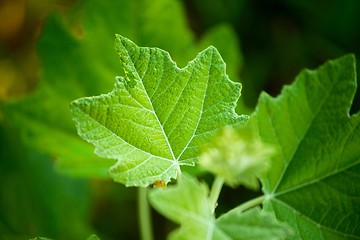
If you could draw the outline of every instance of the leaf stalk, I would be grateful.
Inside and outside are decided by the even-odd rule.
[[[151,211],[147,198],[148,188],[139,187],[138,190],[138,214],[141,237],[142,240],[153,240],[152,220],[151,215]]]
[[[211,190],[209,197],[209,203],[212,208],[211,207],[212,214],[214,214],[218,199],[219,196],[224,183],[224,178],[220,176],[216,176],[212,185]]]
[[[243,203],[235,208],[230,211],[238,211],[242,212],[247,210],[258,205],[262,204],[265,199],[265,195],[262,195],[258,197],[250,200],[244,203]]]

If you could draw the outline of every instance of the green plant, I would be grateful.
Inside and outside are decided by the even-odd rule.
[[[358,146],[360,133],[358,113],[349,117],[349,111],[356,88],[355,73],[355,58],[351,55],[327,63],[315,71],[303,71],[292,86],[284,88],[280,96],[274,99],[265,94],[260,97],[258,105],[250,120],[250,129],[243,128],[249,117],[235,114],[235,106],[240,94],[240,85],[229,80],[225,72],[225,64],[214,46],[207,48],[184,68],[178,68],[166,52],[156,48],[142,48],[125,38],[117,35],[115,44],[126,76],[116,78],[115,89],[110,93],[95,97],[82,98],[73,102],[71,107],[80,137],[95,145],[98,156],[118,160],[110,169],[110,174],[113,179],[128,186],[139,186],[144,235],[143,239],[151,239],[151,228],[147,216],[146,187],[159,183],[166,184],[177,177],[178,183],[165,189],[152,189],[148,195],[152,206],[168,218],[180,224],[180,228],[171,233],[170,239],[357,239],[360,234],[359,220],[360,216],[358,191],[360,150]],[[241,184],[253,188],[258,188],[257,176],[262,183],[264,195],[245,203],[223,215],[216,218],[214,213],[218,196],[224,183],[234,186]],[[207,186],[192,176],[181,172],[181,165],[195,165],[199,158],[202,167],[216,175],[210,193]],[[255,206],[263,204],[263,211]]]
[[[114,51],[113,40],[114,32],[120,32],[145,46],[157,46],[169,51],[179,66],[184,66],[199,50],[211,44],[220,50],[227,63],[227,72],[232,80],[239,81],[238,73],[242,65],[239,43],[234,30],[229,25],[223,24],[213,27],[199,37],[187,26],[187,19],[180,1],[156,0],[133,1],[121,0],[113,2],[96,0],[92,1],[76,1],[80,4],[66,9],[58,5],[45,21],[36,44],[37,54],[41,64],[36,87],[24,97],[0,102],[0,126],[1,156],[0,166],[2,179],[0,209],[0,238],[9,239],[26,239],[36,236],[44,236],[55,239],[83,239],[95,232],[103,238],[116,239],[120,238],[136,239],[138,235],[134,210],[137,190],[112,183],[107,170],[116,162],[112,159],[101,158],[93,153],[93,146],[78,137],[69,107],[69,102],[80,97],[98,95],[113,88],[114,76],[123,74]],[[17,86],[22,87],[21,79],[16,79]],[[132,218],[121,218],[123,214]]]
[[[237,1],[126,0],[108,1],[95,0],[69,1],[51,1],[35,0],[29,5],[22,1],[5,1],[17,8],[15,15],[27,17],[13,37],[0,39],[0,162],[1,181],[0,194],[0,239],[16,240],[42,236],[54,239],[85,239],[92,233],[98,234],[101,239],[137,239],[139,234],[136,222],[136,188],[127,188],[111,181],[108,170],[118,160],[102,158],[93,153],[95,147],[78,137],[68,104],[75,99],[86,96],[95,96],[111,91],[115,75],[125,76],[116,58],[112,42],[114,33],[119,32],[141,46],[156,46],[170,53],[177,66],[182,67],[200,51],[210,45],[215,46],[226,63],[226,73],[232,81],[243,83],[244,89],[236,107],[236,113],[249,114],[254,110],[260,90],[264,89],[271,94],[277,94],[283,84],[289,83],[300,67],[315,66],[326,59],[335,58],[349,51],[358,52],[357,1],[335,1],[327,5],[301,1],[278,1],[270,3],[247,0]],[[341,109],[341,103],[348,95],[349,107],[355,86],[344,87],[347,91],[334,92],[341,87],[343,82],[336,83],[331,94],[323,94],[332,87],[322,83],[320,94],[313,90],[313,74],[301,74],[302,78],[310,78],[289,91],[274,101],[268,97],[258,105],[262,113],[253,114],[245,128],[221,128],[200,147],[199,163],[194,166],[181,166],[182,174],[168,186],[174,193],[193,192],[183,186],[190,185],[199,190],[198,199],[212,199],[197,216],[204,220],[201,229],[205,229],[213,223],[218,231],[225,231],[226,226],[235,226],[245,237],[246,218],[222,214],[254,196],[254,200],[241,206],[240,210],[264,202],[264,211],[275,213],[278,220],[300,228],[293,228],[294,236],[301,235],[303,239],[321,238],[309,235],[318,232],[317,223],[325,233],[323,238],[336,238],[325,235],[327,231],[339,232],[342,238],[356,238],[358,231],[357,185],[356,170],[342,171],[341,167],[329,168],[333,160],[326,160],[322,166],[323,159],[340,159],[339,154],[356,165],[358,143],[357,130],[347,139],[354,145],[341,151],[335,148],[342,145],[331,141],[339,139],[346,126],[352,125],[357,115],[347,118],[344,114],[316,117],[324,109]],[[189,217],[190,224],[167,209],[166,197],[156,197],[162,190],[139,188],[139,206],[146,214],[148,190],[151,203],[159,212],[181,225],[180,232],[193,232],[192,227],[200,224]],[[345,79],[335,72],[350,73],[354,70],[350,62],[339,61],[315,72],[326,82],[332,82],[322,73],[328,71],[330,78]],[[173,224],[154,214],[155,237],[162,240]],[[5,16],[0,32],[14,33],[14,29],[9,27],[15,13],[2,4],[0,10]],[[237,157],[250,155],[258,160],[239,174],[238,167],[243,166]],[[221,188],[223,182],[231,186],[244,185],[253,189],[259,186],[257,175],[261,177],[263,192],[246,190],[242,187],[232,190],[227,186]],[[336,122],[336,132],[324,131],[335,127],[322,127],[324,118]],[[332,95],[338,96],[334,103],[315,107],[322,97],[327,102]],[[319,171],[311,174],[320,180],[315,184],[303,184],[311,178],[309,170]],[[174,199],[183,212],[194,212],[196,208],[189,209]],[[356,112],[360,103],[358,94],[350,112]],[[164,181],[156,180],[153,186],[165,186]],[[213,186],[209,191],[213,176],[204,170],[216,175]],[[261,219],[258,209],[246,214],[257,215]],[[301,102],[309,98],[309,109]],[[319,108],[314,116],[307,110]],[[220,189],[219,206],[214,208]],[[339,220],[343,215],[344,211],[351,217]],[[298,97],[301,91],[306,92],[307,97]],[[27,95],[15,101],[20,92]],[[329,175],[321,175],[327,166]],[[344,116],[339,120],[332,120],[334,116]],[[344,190],[346,194],[337,194],[337,190]],[[242,52],[246,61],[243,67]],[[209,214],[209,208],[217,215]],[[312,163],[320,163],[316,168]]]

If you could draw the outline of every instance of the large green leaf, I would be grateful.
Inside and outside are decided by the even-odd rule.
[[[153,207],[166,217],[181,225],[181,226],[170,234],[170,239],[182,239],[187,240],[196,239],[209,240],[213,239],[226,240],[236,239],[240,240],[253,239],[271,239],[276,240],[284,239],[292,233],[287,225],[279,222],[271,214],[262,212],[259,208],[254,208],[244,212],[233,210],[216,219],[213,214],[209,199],[209,192],[206,185],[198,182],[196,178],[184,174],[180,177],[177,186],[170,186],[166,189],[155,189],[149,193],[149,199]]]
[[[108,92],[112,89],[115,75],[122,74],[113,45],[114,34],[119,33],[129,37],[146,46],[156,46],[167,50],[172,53],[172,58],[181,65],[185,65],[197,53],[198,45],[193,38],[192,33],[186,22],[186,16],[179,1],[153,0],[132,1],[127,0],[111,1],[92,0],[83,2],[79,6],[64,14],[54,13],[47,19],[38,43],[38,52],[42,63],[41,80],[37,89],[29,96],[15,103],[7,104],[4,118],[19,129],[25,143],[33,148],[50,155],[55,159],[59,169],[72,175],[107,177],[109,167],[114,164],[114,160],[101,158],[93,154],[92,146],[83,141],[78,136],[69,109],[69,103],[74,99],[84,96],[90,96]],[[206,35],[201,44],[208,43],[230,51],[224,51],[223,57],[228,63],[228,73],[231,79],[237,80],[237,74],[239,66],[238,47],[234,32],[229,27],[220,27],[212,30],[210,34]]]
[[[117,35],[115,43],[126,77],[118,77],[115,88],[110,94],[80,99],[72,103],[72,109],[79,133],[82,137],[96,146],[95,152],[100,156],[118,160],[117,164],[111,168],[110,172],[115,181],[121,182],[129,186],[146,186],[157,180],[161,180],[167,183],[172,178],[176,178],[177,173],[180,169],[180,165],[194,165],[199,153],[199,145],[204,144],[220,126],[242,124],[248,118],[242,115],[238,116],[234,111],[236,103],[240,95],[241,84],[230,81],[225,72],[225,64],[215,47],[210,47],[202,52],[184,68],[178,68],[172,60],[167,52],[157,48],[141,48],[122,36]]]
[[[327,63],[315,71],[305,70],[297,78],[293,85],[284,88],[279,97],[273,98],[265,94],[261,95],[255,116],[259,133],[263,141],[270,143],[277,148],[278,153],[273,159],[269,173],[261,178],[266,195],[265,210],[274,211],[278,219],[289,222],[296,231],[295,239],[359,239],[360,233],[360,121],[359,113],[349,117],[349,112],[356,89],[355,60],[352,54]]]

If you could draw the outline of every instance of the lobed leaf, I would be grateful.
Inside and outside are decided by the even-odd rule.
[[[251,239],[284,239],[290,235],[291,231],[287,225],[279,222],[271,214],[262,212],[259,208],[254,208],[244,212],[233,210],[216,219],[212,213],[210,203],[208,198],[209,192],[207,186],[197,181],[197,179],[188,175],[184,174],[179,179],[177,186],[170,186],[165,189],[155,189],[149,193],[149,200],[154,208],[168,218],[182,226],[170,234],[169,239],[180,239],[227,240],[236,239],[240,240]]]
[[[110,91],[113,86],[113,77],[122,72],[115,57],[113,45],[113,37],[115,32],[119,32],[144,45],[151,46],[158,46],[171,52],[177,63],[183,65],[196,54],[200,45],[194,41],[191,31],[186,22],[186,17],[180,1],[154,0],[133,1],[123,0],[112,2],[97,0],[81,1],[80,5],[64,11],[52,13],[45,22],[37,47],[42,66],[39,86],[34,92],[20,101],[8,104],[0,104],[0,115],[4,109],[3,117],[18,129],[26,145],[41,152],[45,152],[56,160],[56,166],[63,172],[73,175],[91,177],[108,177],[108,170],[115,160],[101,158],[93,154],[92,146],[79,139],[69,109],[69,103],[74,99],[84,96],[91,96]],[[222,51],[224,59],[228,62],[228,72],[231,79],[235,80],[241,63],[234,53],[238,53],[237,40],[232,29],[227,27],[212,29],[210,35],[205,34],[206,45],[213,44],[221,49],[226,46],[227,51]]]
[[[172,60],[167,52],[156,48],[142,48],[118,34],[115,43],[126,77],[117,77],[115,88],[111,93],[99,96],[80,99],[73,102],[71,106],[80,136],[95,145],[97,154],[102,157],[117,159],[118,163],[109,170],[113,179],[128,186],[147,186],[158,180],[166,183],[176,177],[181,165],[194,165],[199,154],[199,145],[204,143],[215,133],[216,129],[226,125],[235,125],[242,124],[247,120],[247,116],[235,114],[234,108],[240,95],[241,84],[230,81],[225,72],[225,64],[217,50],[213,47],[209,47],[201,53],[183,69],[178,68]]]
[[[272,159],[271,168],[268,174],[261,178],[267,198],[264,204],[266,210],[275,212],[278,219],[288,222],[296,230],[293,239],[359,239],[360,233],[360,148],[360,120],[359,113],[350,117],[349,112],[356,89],[355,59],[352,54],[333,61],[328,62],[315,71],[305,70],[297,77],[293,85],[284,88],[279,97],[273,98],[265,94],[261,95],[254,118],[257,122],[259,134],[262,140],[276,147],[278,154]]]
[[[165,189],[155,189],[149,193],[149,200],[152,206],[163,215],[176,223],[181,224],[181,228],[174,231],[171,235],[170,239],[211,239],[212,234],[212,229],[214,228],[215,220],[211,212],[211,208],[208,199],[208,187],[204,184],[199,183],[196,178],[186,174],[182,174],[178,181],[178,184],[174,186],[170,186]]]

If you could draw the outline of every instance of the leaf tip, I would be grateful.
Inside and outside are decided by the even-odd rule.
[[[137,51],[138,47],[135,43],[125,37],[122,36],[118,34],[115,34],[115,49],[120,59],[123,69],[125,73],[126,77],[124,80],[124,78],[116,77],[117,80],[120,79],[125,83],[127,87],[132,88],[136,87],[137,82],[135,78],[134,80],[134,76],[130,77],[128,77],[129,74],[132,75],[132,71],[134,71],[133,67],[130,66],[134,63],[132,63],[131,57],[129,53]]]
[[[119,55],[123,54],[123,50],[125,50],[132,47],[137,47],[136,44],[129,39],[119,34],[115,34],[115,42],[114,40],[115,45],[115,49],[118,53]]]
[[[74,115],[74,111],[78,108],[79,104],[79,99],[72,101],[71,103],[70,101],[69,108],[70,106],[70,110]]]
[[[207,51],[216,52],[214,51],[218,52],[217,48],[215,46],[211,45],[207,47],[204,51]]]
[[[126,39],[128,39],[119,34],[115,34],[115,43],[119,43]]]

